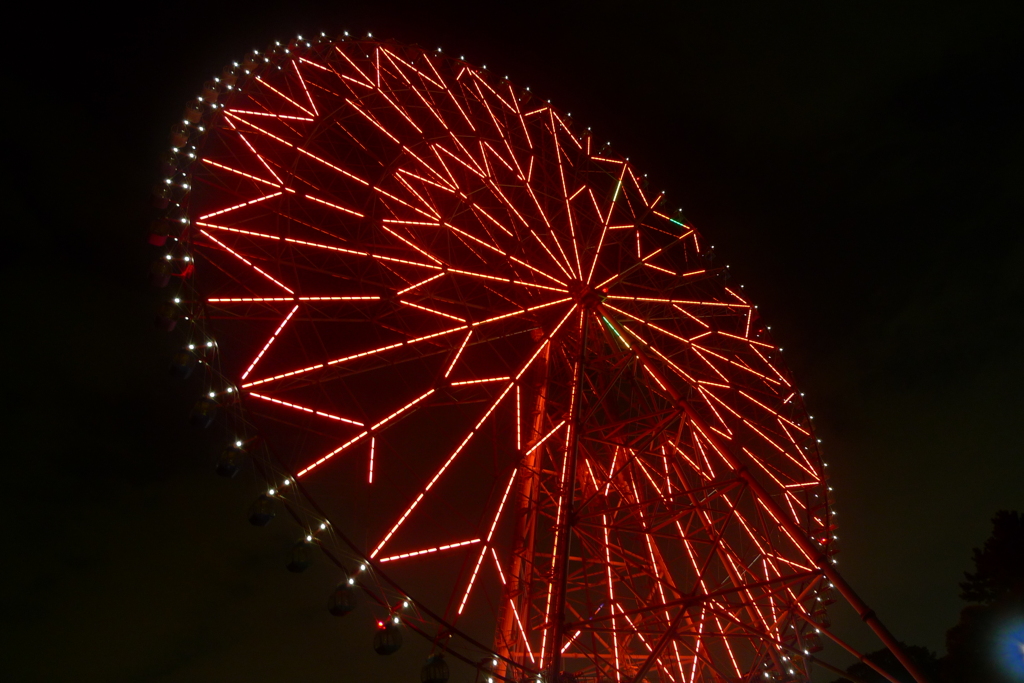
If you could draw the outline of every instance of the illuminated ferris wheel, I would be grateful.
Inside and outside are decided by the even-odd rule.
[[[150,240],[165,249],[153,279],[179,288],[157,317],[161,327],[183,327],[188,340],[173,362],[176,374],[201,373],[206,389],[192,419],[203,426],[220,413],[233,441],[217,467],[229,475],[251,461],[266,487],[250,516],[258,525],[287,509],[303,528],[289,568],[301,571],[319,548],[340,568],[331,611],[344,615],[362,592],[379,615],[377,652],[393,653],[406,629],[422,633],[434,644],[422,680],[447,680],[446,656],[478,668],[479,680],[666,681],[794,680],[805,674],[827,624],[834,528],[823,467],[804,404],[754,306],[730,283],[700,236],[626,160],[594,141],[573,119],[505,79],[456,58],[384,41],[321,38],[274,45],[210,81],[172,132],[172,152],[156,199],[163,212]]]

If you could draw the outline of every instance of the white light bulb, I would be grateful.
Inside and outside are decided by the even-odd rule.
[[[241,447],[242,445],[242,441],[238,440],[240,441],[236,441],[235,444],[236,447]]]
[[[306,537],[306,541],[309,542],[313,541],[312,540],[312,536],[311,535],[307,535]]]
[[[404,600],[402,604],[403,608],[408,608],[409,606],[409,602]]]
[[[323,530],[327,529],[326,528],[326,524],[325,523],[321,523],[320,525],[320,529]]]
[[[272,496],[275,495],[276,491],[276,490],[272,488],[268,490],[268,495]]]

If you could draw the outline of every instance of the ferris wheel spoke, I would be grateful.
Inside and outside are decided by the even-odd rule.
[[[298,411],[349,424],[360,427],[365,426],[364,423],[347,418],[342,417],[300,405],[253,392],[249,392],[248,395],[254,398]]]
[[[461,199],[476,213],[485,217],[487,222],[501,230],[507,236],[511,238],[515,238],[513,231],[492,215],[477,203],[473,202],[466,196]],[[503,203],[525,224],[525,222],[505,196],[494,183],[488,181],[487,184],[493,195]]]
[[[346,255],[370,258],[385,264],[398,264],[424,268],[436,271],[443,270],[441,266],[435,264],[409,260],[360,250],[336,246],[253,231],[201,221],[197,221],[197,226],[243,235],[249,237],[282,242],[300,247]]]
[[[791,420],[783,416],[776,410],[755,398],[744,390],[741,389],[737,392],[752,403],[762,408],[776,418],[792,442],[796,445],[783,423],[798,431],[806,437],[810,437],[810,432]]]
[[[491,323],[516,317],[538,310],[571,301],[570,299],[561,299],[555,301],[542,303],[532,307],[496,316],[469,324],[465,324],[402,341],[384,345],[367,350],[303,367],[287,372],[255,380],[242,384],[242,388],[248,388],[344,364],[356,360],[386,353],[398,349],[407,348],[417,344],[441,338],[470,328],[479,329]]]
[[[255,357],[241,375],[242,380],[246,379],[276,340],[287,324],[298,310],[300,306],[296,304],[286,316],[268,339]]]
[[[762,438],[761,439],[773,448],[777,452],[809,475],[813,478],[817,478],[816,473],[803,462],[795,457],[788,451],[767,435],[765,431],[758,428],[748,419],[742,417],[741,421],[752,431]]]
[[[776,368],[774,364],[770,362],[758,348],[752,346],[752,349],[757,356],[761,359],[784,386],[789,387],[791,382]]]
[[[505,252],[499,248],[479,239],[447,222],[443,222],[442,225],[452,231],[500,255],[506,259],[524,267],[566,288],[566,282],[557,278],[517,257]]]
[[[759,498],[756,499],[761,512],[766,514],[771,518],[773,522],[779,525],[781,530],[784,534],[790,543],[801,555],[806,561],[808,565],[802,568],[809,570],[817,566],[817,562],[807,553],[802,544],[797,541],[783,524],[766,503]]]
[[[439,218],[436,208],[425,196],[416,190],[414,186],[399,173],[395,173],[393,177],[408,193],[414,197],[421,207],[436,218]]]
[[[280,287],[290,294],[294,294],[294,291],[261,269],[236,251],[232,249],[222,242],[213,237],[210,233],[205,230],[200,230],[199,232],[243,263],[262,276]]]
[[[411,90],[423,104],[438,123],[450,133],[451,129],[445,119],[430,98],[424,96],[424,91],[420,88],[413,86]],[[421,72],[417,71],[421,78],[426,76]],[[444,87],[439,85],[436,87]]]
[[[378,434],[385,427],[431,396],[436,390],[432,388],[401,407],[373,425],[369,428],[313,462],[307,465],[296,473],[296,478],[302,477],[353,445],[362,441],[368,436]]]
[[[364,218],[364,215],[356,211],[308,194],[304,194],[303,197],[317,204],[328,207],[342,213],[360,218]]]
[[[316,117],[320,116],[315,103],[304,78],[298,65],[298,61],[293,59],[291,62],[300,83],[312,110],[311,116]]]
[[[392,134],[381,122],[370,113],[350,99],[346,98],[346,102],[350,108],[361,116],[393,142],[401,146],[399,139]]]
[[[384,563],[421,556],[447,550],[460,548],[481,543],[482,539],[476,538],[468,540],[456,542],[439,546],[378,558],[376,562]]]
[[[399,518],[369,555],[371,559],[375,558],[383,548],[418,506],[425,496],[441,478],[458,456],[465,448],[481,427],[511,390],[513,383],[509,382],[501,393],[491,404],[480,419],[452,452],[441,466],[405,510]]]
[[[380,301],[382,297],[376,296],[293,296],[291,297],[213,297],[206,299],[207,303],[215,303],[219,304],[234,303],[250,303],[315,302],[368,301]]]
[[[428,210],[421,209],[401,199],[393,194],[388,192],[378,185],[373,187],[373,191],[398,203],[428,219],[433,220],[440,220],[440,216],[428,206]]]
[[[528,229],[530,233],[548,256],[552,263],[560,270],[567,280],[574,280],[573,276],[551,250],[541,236],[537,234],[537,232],[531,228]],[[551,233],[553,236],[553,231]]]
[[[355,72],[360,76],[362,80],[356,82],[365,87],[370,89],[374,88],[373,81],[370,76],[363,71],[346,53],[337,46],[333,48],[348,64],[352,69]]]
[[[255,182],[271,186],[277,189],[282,189],[280,181],[276,182],[264,179],[254,175],[212,160],[204,157],[200,160],[205,164],[238,176],[247,178]]]
[[[308,116],[315,117],[318,115],[313,111],[309,110],[268,83],[264,79],[256,75],[255,80],[259,83],[282,99],[301,111]]]
[[[225,112],[230,112],[237,115],[242,118],[246,116],[264,117],[287,121],[291,120],[312,123],[317,119],[307,116],[300,116],[288,115],[266,111],[255,111],[236,108],[225,108]]]
[[[445,473],[458,456],[465,448],[473,437],[490,417],[498,406],[510,392],[513,387],[528,370],[539,356],[544,348],[576,309],[575,304],[551,331],[530,357],[521,367],[517,375],[510,381],[506,385],[502,391],[486,410],[479,420],[449,456],[422,490],[407,508],[370,554],[370,559],[374,558],[403,524],[409,516],[418,506],[425,496]]]
[[[233,205],[216,211],[199,216],[197,220],[203,221],[209,218],[227,213],[265,201],[281,196],[284,192],[276,192],[268,195],[263,195],[251,200]]]
[[[262,155],[257,152],[255,148],[248,140],[243,132],[239,131],[232,118],[225,118],[225,121],[235,134],[256,158],[260,163],[277,181],[279,186],[283,187],[283,183],[278,175],[274,171],[272,167]],[[227,115],[227,110],[224,111]]]
[[[513,470],[491,522],[485,541],[486,544],[490,545],[492,541],[511,491],[513,485],[520,473],[518,467],[512,469]],[[462,604],[465,605],[465,598]],[[468,596],[470,588],[466,594]]]

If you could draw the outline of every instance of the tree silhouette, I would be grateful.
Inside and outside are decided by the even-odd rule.
[[[1014,651],[1014,643],[1005,642],[1011,637],[1008,631],[1016,621],[1024,625],[1024,519],[1018,511],[1000,511],[992,518],[993,532],[982,548],[973,549],[974,572],[965,572],[966,581],[960,583],[962,600],[975,603],[962,609],[959,622],[946,632],[947,655],[942,662],[942,683],[999,683],[1024,680],[1024,654]],[[1009,657],[1000,657],[1000,651],[1007,652],[1009,644]],[[1016,662],[1004,661],[1014,657]]]
[[[906,654],[917,664],[921,671],[933,681],[938,679],[939,661],[935,653],[924,647],[912,645],[901,644]],[[898,680],[907,683],[914,683],[914,679],[910,675],[888,649],[884,648],[864,655],[865,657],[892,675]],[[847,671],[854,680],[864,683],[888,683],[886,679],[864,663],[858,662],[847,667]],[[841,677],[831,683],[852,683],[851,679]]]
[[[1020,601],[1024,595],[1024,517],[1019,512],[1001,510],[992,518],[993,532],[982,548],[973,548],[974,573],[965,572],[966,581],[959,584],[962,591],[960,597],[966,601],[989,605],[997,603]]]

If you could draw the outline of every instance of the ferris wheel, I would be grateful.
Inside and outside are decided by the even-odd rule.
[[[187,338],[171,369],[180,376],[200,374],[205,388],[192,420],[203,427],[218,419],[231,436],[217,469],[228,476],[252,464],[264,488],[249,517],[257,525],[287,511],[300,527],[289,568],[301,572],[320,551],[340,568],[329,608],[341,616],[354,608],[359,593],[379,617],[373,646],[384,655],[398,649],[403,631],[420,632],[434,645],[421,680],[447,681],[446,657],[477,668],[480,681],[683,681],[800,680],[821,647],[837,577],[829,566],[836,547],[827,478],[806,408],[756,308],[731,282],[700,235],[632,165],[547,102],[496,74],[434,51],[377,40],[320,37],[273,45],[207,83],[175,128],[156,202],[162,212],[149,239],[165,251],[152,270],[155,284],[176,288],[157,316],[163,329],[183,328]]]

